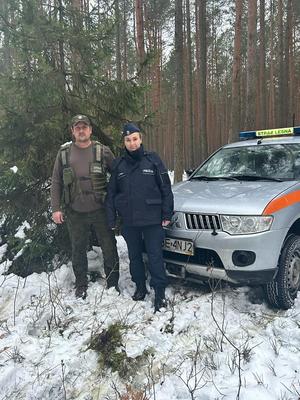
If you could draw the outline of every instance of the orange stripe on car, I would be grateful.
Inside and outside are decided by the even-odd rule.
[[[287,194],[273,200],[266,206],[263,212],[263,215],[269,215],[281,210],[282,209],[286,207],[290,206],[298,202],[300,202],[300,190]]]

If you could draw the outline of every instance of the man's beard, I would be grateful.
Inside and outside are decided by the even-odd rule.
[[[77,140],[79,142],[83,143],[88,142],[90,141],[90,137],[84,136],[79,136]]]

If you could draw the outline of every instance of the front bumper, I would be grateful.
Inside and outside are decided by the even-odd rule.
[[[272,281],[277,271],[277,266],[282,244],[286,234],[285,230],[276,230],[250,235],[230,235],[222,231],[215,232],[207,231],[197,231],[184,229],[172,228],[166,229],[166,237],[177,239],[193,240],[195,252],[194,256],[188,256],[170,251],[164,251],[164,259],[168,275],[186,280],[197,281],[212,279],[219,279],[238,284],[262,284]],[[236,266],[233,260],[233,253],[238,250],[252,252],[256,254],[253,261],[250,265],[244,266]]]
[[[182,263],[171,260],[165,259],[166,272],[168,276],[188,281],[200,282],[209,280],[210,279],[222,280],[236,284],[260,285],[272,281],[278,269],[272,269],[256,271],[228,271],[202,265],[189,263],[184,265]]]

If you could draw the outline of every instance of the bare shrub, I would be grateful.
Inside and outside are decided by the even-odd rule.
[[[114,399],[121,400],[150,400],[150,397],[147,396],[145,390],[136,388],[135,389],[132,385],[128,384],[125,385],[125,389],[126,390],[121,393],[117,386],[115,382],[112,382],[112,387],[116,396],[116,398]],[[110,400],[110,397],[106,397],[107,400]]]
[[[277,338],[273,337],[275,338],[270,338],[269,341],[272,348],[276,356],[278,356],[281,348],[282,346],[282,344]]]
[[[196,400],[196,392],[203,388],[207,384],[207,380],[205,378],[206,367],[204,364],[204,360],[202,360],[201,347],[201,341],[196,339],[194,344],[196,345],[194,350],[187,353],[181,358],[179,365],[174,368],[173,372],[183,383],[188,390],[191,400]]]
[[[148,398],[145,393],[141,390],[137,390],[132,388],[130,385],[126,385],[126,393],[121,394],[119,398],[117,399],[122,400],[149,400],[149,396]]]
[[[7,361],[12,360],[15,364],[19,364],[23,362],[25,359],[25,358],[21,353],[19,349],[15,346],[12,350],[6,350],[7,360]]]

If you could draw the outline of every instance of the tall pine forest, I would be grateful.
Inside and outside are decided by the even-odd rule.
[[[174,170],[175,181],[181,180],[183,170],[195,167],[222,144],[238,140],[238,131],[300,125],[300,0],[26,0],[0,0],[0,201],[1,207],[0,242],[7,245],[7,260],[15,272],[25,275],[38,268],[51,268],[61,263],[68,254],[67,234],[62,226],[58,230],[51,221],[49,193],[53,163],[59,146],[70,139],[70,119],[75,113],[88,114],[93,124],[94,137],[110,147],[118,155],[122,146],[120,132],[125,121],[135,121],[142,129],[145,146],[159,153],[170,170]],[[15,237],[16,230],[26,220],[28,224],[26,238]]]

